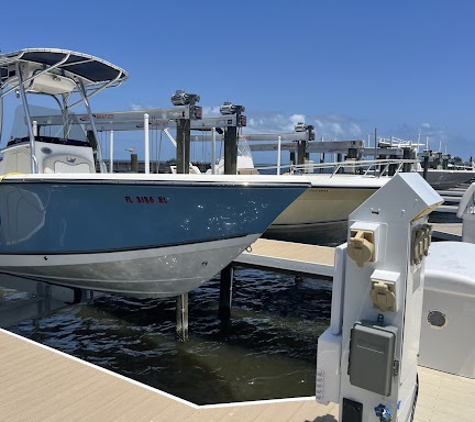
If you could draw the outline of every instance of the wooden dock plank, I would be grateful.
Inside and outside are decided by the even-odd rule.
[[[323,406],[311,398],[243,403],[231,403],[227,405],[197,406],[167,394],[86,363],[2,330],[0,330],[0,370],[2,374],[0,381],[0,419],[12,422],[53,422],[74,421],[157,422],[176,420],[190,422],[262,422],[270,420],[277,422],[335,422],[338,417],[338,405]],[[432,422],[454,420],[461,422],[472,422],[475,411],[475,380],[448,374],[419,366],[420,390],[415,422]],[[29,359],[33,353],[36,359]],[[11,350],[17,351],[12,355]]]
[[[188,410],[188,405],[177,402],[161,394],[143,388],[132,382],[127,382],[100,369],[33,343],[1,331],[0,344],[1,391],[0,414],[3,420],[14,421],[57,421],[92,420],[103,421],[110,420],[119,421],[129,410],[134,409],[134,414],[144,415],[143,417],[121,420],[148,421],[152,420],[147,413],[154,415],[168,406],[177,406]],[[14,356],[9,355],[8,351],[11,346],[18,350],[18,343],[22,343],[25,355],[35,354],[37,359],[25,361],[19,352]],[[106,405],[117,397],[122,397],[121,404],[112,409]],[[16,370],[8,376],[4,376],[4,368],[10,368],[13,364]],[[89,418],[88,413],[94,413],[95,420]],[[14,364],[17,358],[24,364]],[[153,402],[154,406],[144,406],[149,402]],[[8,360],[3,357],[4,353],[10,356]]]
[[[318,422],[332,421],[334,422],[338,414],[338,406],[335,404],[324,406],[316,402],[315,397],[308,398],[281,400],[277,400],[261,402],[248,402],[239,404],[219,405],[220,412],[216,412],[217,409],[213,406],[208,406],[200,408],[193,416],[186,420],[186,422],[199,422],[209,420],[223,422],[255,422],[274,421],[284,422],[297,421],[301,422],[306,421],[313,421],[319,416]]]
[[[252,253],[273,257],[283,258],[291,260],[318,263],[320,264],[333,265],[334,255],[332,247],[305,244],[289,242],[275,241],[261,238],[252,245]]]
[[[260,268],[271,270],[287,271],[294,274],[315,275],[326,277],[333,277],[334,252],[334,248],[330,247],[279,241],[260,238],[251,245],[250,251],[243,252],[239,257],[234,260],[235,264],[245,265]]]
[[[334,406],[325,407],[320,405],[313,399],[288,400],[200,407],[112,373],[0,329],[0,371],[5,374],[5,369],[12,368],[7,375],[0,378],[0,413],[2,419],[11,422],[30,421],[34,422],[85,421],[129,421],[140,422],[180,420],[191,422],[225,421],[244,422],[252,421],[259,422],[267,421],[271,418],[276,421],[292,420],[294,413],[313,421],[315,416],[328,414],[327,409],[334,412]],[[18,353],[12,354],[8,352],[13,348]],[[33,353],[36,359],[29,359]]]
[[[333,278],[334,254],[334,247],[296,243],[261,238],[252,244],[249,251],[245,251],[233,261],[235,264],[270,270],[289,272],[298,275],[319,276],[329,278]],[[433,237],[438,239],[445,240],[457,241],[461,240],[462,230],[462,223],[432,223],[433,231]]]
[[[423,367],[419,367],[418,372],[419,372],[420,384],[419,397],[416,409],[415,422],[444,422],[448,421],[469,422],[473,422],[473,417],[475,410],[475,404],[473,398],[475,395],[475,379],[466,378],[449,374]]]
[[[257,421],[258,420],[262,420],[262,414],[265,409],[265,405],[255,403],[243,406],[239,406],[231,405],[223,408],[227,411],[220,418],[214,420],[221,422],[233,421],[237,421],[244,420],[245,416],[249,422]],[[185,422],[190,422],[194,419],[194,421],[199,420],[197,421],[203,420],[202,418],[209,415],[211,417],[213,414],[213,409],[209,407],[199,409],[196,414],[199,419],[194,418],[189,420]]]

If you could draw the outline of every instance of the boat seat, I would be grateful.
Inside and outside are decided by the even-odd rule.
[[[71,155],[61,154],[55,154],[44,159],[43,164],[43,173],[94,173],[94,167],[91,161],[83,157]]]
[[[241,175],[255,175],[259,174],[258,170],[254,168],[242,168],[238,170],[238,174]]]

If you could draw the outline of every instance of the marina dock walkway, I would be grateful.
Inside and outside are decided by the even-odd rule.
[[[333,247],[278,241],[261,238],[251,245],[250,250],[242,253],[239,257],[234,260],[234,264],[267,270],[273,270],[285,272],[289,272],[295,275],[312,276],[327,278],[333,278],[334,252]],[[460,241],[462,233],[462,223],[432,223],[433,233],[433,238],[441,240]]]
[[[338,418],[338,406],[333,403],[327,406],[317,403],[314,397],[294,399],[198,406],[134,381],[0,329],[0,398],[0,420],[11,422],[71,422],[75,421],[94,422],[213,422],[336,422]],[[415,422],[440,422],[445,421],[472,422],[475,411],[475,403],[471,398],[475,396],[475,380],[459,377],[419,367],[420,389]]]
[[[332,247],[305,244],[271,240],[261,238],[252,244],[250,250],[242,253],[239,257],[234,260],[234,263],[255,268],[280,271],[289,272],[295,275],[316,275],[324,277],[333,277],[334,248]]]

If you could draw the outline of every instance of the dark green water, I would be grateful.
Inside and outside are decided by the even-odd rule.
[[[144,300],[107,296],[96,299],[93,304],[74,305],[44,318],[26,321],[8,329],[13,332],[164,391],[198,404],[203,404],[309,396],[314,395],[317,337],[328,327],[330,315],[331,282],[305,278],[297,282],[293,276],[255,270],[238,268],[234,272],[232,320],[224,327],[217,316],[219,301],[219,279],[214,279],[189,294],[189,342],[177,343],[175,333],[175,300],[152,299]]]

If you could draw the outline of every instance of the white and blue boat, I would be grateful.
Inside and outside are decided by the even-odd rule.
[[[34,48],[0,55],[0,92],[2,101],[9,94],[15,94],[22,105],[23,113],[18,135],[12,135],[3,149],[3,159],[0,163],[0,273],[60,285],[141,297],[173,297],[195,289],[218,273],[260,236],[282,211],[310,186],[305,178],[290,178],[286,181],[272,176],[191,175],[110,173],[96,172],[97,167],[101,168],[101,156],[89,102],[90,98],[107,88],[120,86],[129,76],[123,69],[93,56],[67,50]],[[31,119],[35,93],[57,105],[64,124],[60,127],[39,125]],[[78,105],[85,108],[92,123],[92,130],[81,138],[69,112]]]

